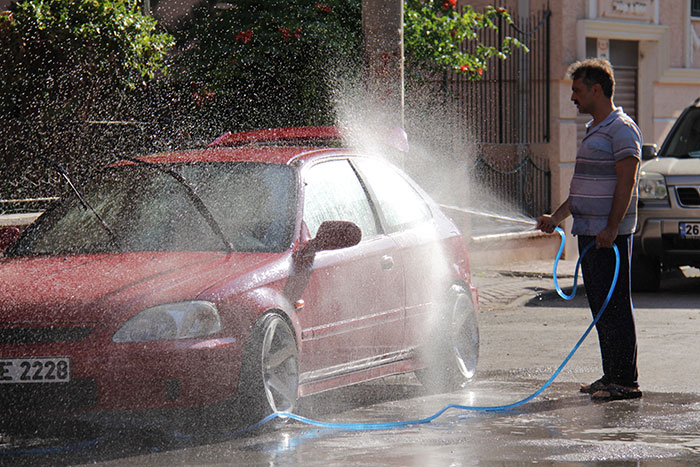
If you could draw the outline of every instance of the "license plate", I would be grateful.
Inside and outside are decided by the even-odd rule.
[[[8,359],[0,358],[0,384],[25,383],[62,383],[70,381],[70,358],[66,357],[47,357],[43,358],[30,358]]]
[[[679,232],[681,237],[686,238],[700,238],[700,223],[679,223]]]

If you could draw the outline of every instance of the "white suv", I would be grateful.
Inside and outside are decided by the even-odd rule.
[[[677,120],[658,151],[655,145],[644,145],[639,186],[639,219],[634,238],[632,265],[632,289],[638,291],[651,291],[659,289],[661,270],[682,266],[700,267],[700,97],[692,105],[685,109]]]

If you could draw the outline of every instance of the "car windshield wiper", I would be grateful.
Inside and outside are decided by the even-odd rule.
[[[83,207],[83,208],[92,212],[98,220],[102,228],[109,234],[110,238],[116,247],[121,250],[123,246],[119,238],[104,220],[94,207],[83,197],[80,191],[75,185],[66,169],[59,163],[40,154],[36,154],[40,159],[54,167],[66,181],[70,187],[72,191],[76,196]]]
[[[229,253],[234,251],[233,245],[227,240],[219,224],[205,204],[193,188],[182,175],[169,168],[164,168],[158,164],[151,163],[135,158],[127,157],[120,158],[158,171],[169,175],[177,181],[180,185],[184,187],[188,196],[195,206],[197,210],[207,223],[216,236],[220,238]]]

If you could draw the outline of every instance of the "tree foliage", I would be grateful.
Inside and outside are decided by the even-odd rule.
[[[183,52],[177,61],[178,77],[189,82],[194,106],[201,113],[214,113],[228,125],[228,129],[262,126],[332,123],[332,99],[330,85],[336,76],[359,65],[361,53],[361,0],[265,0],[240,0],[226,3],[207,1],[200,4],[189,21],[181,26],[175,34]]]
[[[194,141],[208,141],[227,130],[296,125],[334,124],[334,84],[349,75],[355,78],[362,69],[362,0],[202,0],[187,18],[167,33],[160,28],[153,17],[140,13],[140,0],[20,0],[0,15],[0,163],[6,171],[29,171],[18,145],[47,148],[69,167],[98,166],[120,151],[138,152],[180,147]],[[409,62],[431,70],[453,70],[478,80],[492,57],[505,58],[522,44],[510,36],[494,47],[479,41],[479,31],[512,21],[504,9],[489,7],[481,13],[468,6],[457,9],[456,0],[405,0],[405,46]],[[104,125],[95,121],[121,121],[121,125]],[[475,45],[465,53],[464,43]],[[88,157],[91,164],[80,164]]]
[[[517,38],[506,35],[500,44],[492,45],[484,43],[480,38],[479,31],[486,29],[498,30],[499,19],[504,25],[514,23],[506,9],[487,6],[484,11],[478,12],[470,5],[457,7],[457,0],[407,0],[405,4],[404,19],[404,37],[407,59],[413,64],[421,68],[433,71],[451,71],[464,74],[468,79],[479,80],[487,69],[490,58],[506,59],[516,48],[527,49]]]
[[[0,110],[4,116],[26,117],[67,118],[86,117],[90,112],[90,106],[120,89],[132,89],[166,71],[166,55],[174,40],[169,34],[156,31],[156,22],[152,17],[141,14],[137,0],[25,0],[13,4],[8,12],[0,13]]]

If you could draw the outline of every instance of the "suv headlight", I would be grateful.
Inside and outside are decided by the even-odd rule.
[[[213,303],[206,301],[189,301],[160,305],[145,309],[126,322],[113,336],[113,342],[131,342],[190,338],[210,335],[220,331],[221,327],[219,315],[216,307]]]
[[[663,175],[651,172],[641,172],[639,183],[639,199],[655,199],[659,200],[666,199],[668,195],[667,189]]]

